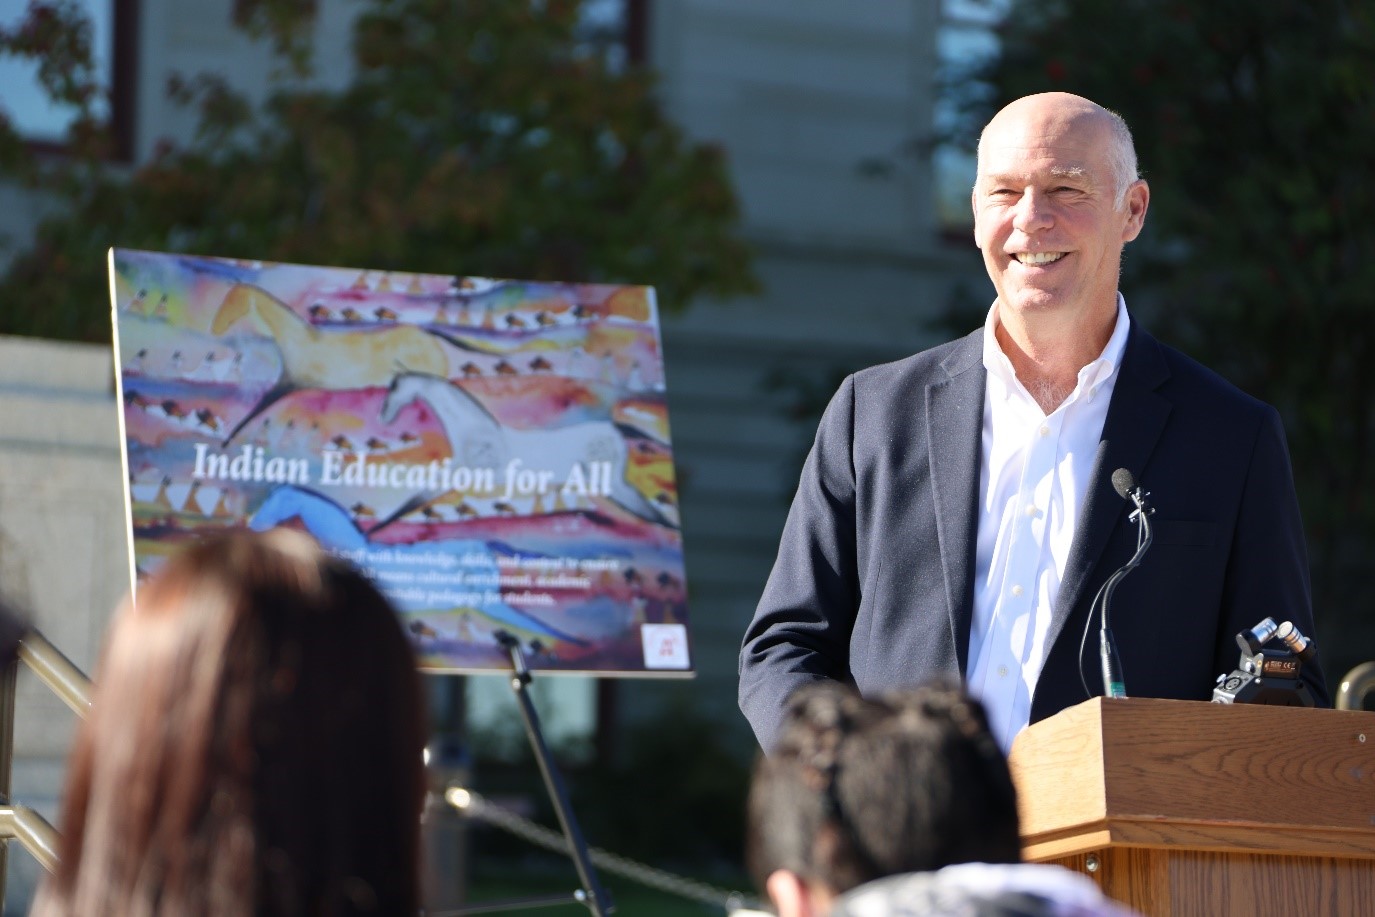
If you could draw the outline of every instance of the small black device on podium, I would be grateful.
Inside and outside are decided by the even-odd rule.
[[[1266,617],[1252,629],[1237,634],[1236,639],[1241,652],[1238,668],[1230,674],[1219,675],[1212,697],[1214,703],[1246,703],[1285,706],[1312,707],[1316,705],[1307,684],[1300,678],[1303,663],[1312,659],[1315,654],[1314,644],[1288,620],[1277,625],[1272,617]],[[1270,641],[1277,640],[1277,646]]]

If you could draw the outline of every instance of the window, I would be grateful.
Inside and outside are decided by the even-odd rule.
[[[592,51],[603,56],[611,70],[620,71],[630,64],[641,64],[645,59],[647,0],[584,0],[579,12],[580,20],[578,31],[583,43]]]
[[[975,154],[952,137],[957,131],[962,111],[989,91],[986,86],[969,78],[971,73],[1000,51],[995,29],[1011,6],[1011,0],[943,0],[941,22],[937,38],[938,69],[941,86],[934,107],[934,125],[937,135],[943,138],[933,152],[935,195],[939,224],[947,230],[961,231],[972,225],[970,194],[976,169]]]
[[[108,121],[115,133],[117,158],[128,158],[132,148],[133,54],[136,23],[136,0],[69,0],[64,4],[83,14],[90,30],[90,46],[96,81],[104,90],[94,106],[95,115]],[[61,146],[76,115],[75,108],[54,104],[38,81],[38,61],[3,55],[0,64],[0,108],[11,121],[20,135],[42,146]],[[20,0],[0,0],[0,26],[8,30],[20,26],[40,3],[21,4]]]

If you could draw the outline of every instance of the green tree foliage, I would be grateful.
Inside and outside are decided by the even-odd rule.
[[[1030,92],[1061,89],[1084,95],[1120,112],[1134,129],[1143,174],[1153,188],[1144,237],[1126,250],[1123,288],[1156,332],[1280,409],[1285,419],[1309,536],[1321,645],[1331,679],[1362,658],[1375,658],[1375,601],[1363,582],[1375,544],[1375,312],[1375,224],[1369,220],[1375,201],[1375,6],[1367,0],[1015,0],[1001,32],[1004,53],[980,75],[993,89],[989,103],[971,113],[970,124],[981,124],[1001,103]],[[1256,608],[1257,621],[1273,610]]]
[[[696,296],[740,293],[754,288],[748,251],[735,234],[737,203],[720,151],[688,140],[659,110],[650,74],[641,68],[613,66],[579,34],[580,2],[567,0],[369,0],[355,23],[353,82],[339,92],[310,87],[308,29],[316,4],[307,0],[259,0],[237,4],[238,25],[273,47],[280,60],[269,99],[256,107],[220,78],[204,75],[175,80],[169,90],[199,111],[199,129],[184,145],[165,145],[148,161],[123,170],[105,167],[110,140],[90,109],[95,96],[87,25],[69,0],[39,0],[19,26],[0,35],[0,51],[37,59],[47,91],[80,110],[68,156],[36,158],[8,125],[0,125],[0,174],[48,192],[58,207],[0,277],[0,332],[92,341],[110,339],[105,250],[110,246],[419,272],[653,284],[667,309],[682,306]]]

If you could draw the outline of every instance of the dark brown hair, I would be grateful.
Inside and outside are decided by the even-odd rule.
[[[991,735],[982,706],[954,686],[936,685],[864,699],[852,688],[832,681],[801,687],[790,697],[775,752],[757,762],[749,798],[748,864],[761,890],[771,872],[782,868],[839,893],[874,879],[965,862],[1015,863],[1021,860],[1015,789],[1004,757]]]
[[[423,799],[424,712],[413,653],[391,606],[366,577],[294,530],[232,532],[198,541],[167,561],[117,614],[98,667],[92,710],[73,746],[65,792],[60,868],[40,894],[35,914],[174,915],[293,915],[414,914],[418,911],[419,815]]]

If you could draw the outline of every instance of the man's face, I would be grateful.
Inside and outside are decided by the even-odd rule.
[[[998,295],[999,309],[1019,314],[1028,322],[1041,313],[1057,313],[1067,318],[1104,315],[1115,309],[1118,276],[1122,246],[1140,233],[1149,193],[1144,182],[1133,183],[1121,208],[1116,207],[1116,189],[1109,158],[1111,132],[1105,115],[1050,96],[1026,98],[1001,111],[985,131],[973,197],[975,237]]]

